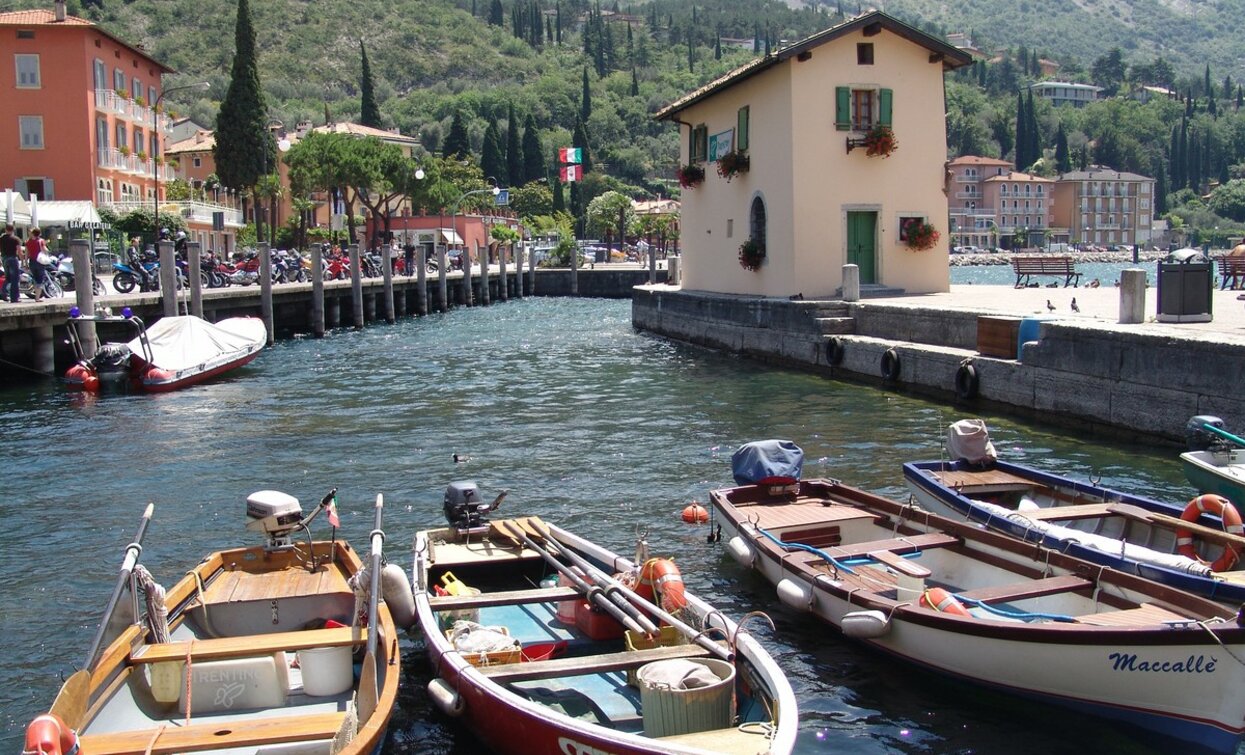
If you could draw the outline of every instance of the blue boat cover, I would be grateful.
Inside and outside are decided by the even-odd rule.
[[[786,440],[766,440],[744,444],[732,455],[732,469],[735,482],[740,485],[757,484],[791,484],[799,481],[801,475],[804,451],[793,442]]]

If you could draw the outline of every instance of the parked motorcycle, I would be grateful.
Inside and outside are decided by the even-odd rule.
[[[339,280],[344,280],[350,277],[350,272],[349,259],[344,255],[329,256],[323,260],[323,269],[322,273],[324,281]]]
[[[247,252],[241,261],[232,267],[226,278],[230,284],[244,286],[258,283],[260,270],[260,262],[256,251]]]
[[[113,287],[118,293],[127,294],[140,287],[142,277],[128,264],[117,261],[113,263],[114,276],[113,281]],[[149,286],[143,290],[159,291],[158,264],[153,261],[143,263],[144,270],[148,273]]]
[[[72,255],[65,254],[58,257],[56,268],[53,274],[60,285],[65,291],[74,291],[76,285]],[[101,296],[107,293],[106,287],[92,270],[92,287],[95,295]]]

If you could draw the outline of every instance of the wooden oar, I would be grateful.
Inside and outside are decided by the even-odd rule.
[[[493,523],[510,536],[518,539],[529,548],[537,553],[560,573],[568,578],[576,588],[581,591],[589,602],[599,607],[630,630],[640,634],[647,634],[643,628],[630,616],[609,599],[600,588],[587,582],[570,568],[559,562],[553,553],[537,543],[524,532],[523,528],[508,520]]]
[[[544,523],[536,517],[530,517],[529,522],[535,522],[534,526],[538,527],[547,542],[557,549],[577,567],[589,574],[594,574],[613,583],[616,593],[626,597],[638,608],[648,612],[676,629],[693,641],[710,651],[723,660],[730,662],[734,660],[734,654],[729,650],[724,648],[709,637],[623,585],[557,541]]]
[[[1108,509],[1112,512],[1128,518],[1146,522],[1167,529],[1186,529],[1201,539],[1245,546],[1245,537],[1196,523],[1186,521],[1180,518],[1160,513],[1152,512],[1136,506],[1127,504],[1112,504]]]
[[[125,549],[122,565],[115,586],[89,650],[84,670],[89,672],[97,658],[111,619],[132,572],[137,563],[142,549],[141,544],[154,510],[154,503],[149,503],[144,512],[134,539]]]

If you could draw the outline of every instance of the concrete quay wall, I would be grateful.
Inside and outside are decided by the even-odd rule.
[[[633,301],[633,325],[638,329],[669,338],[737,353],[767,362],[811,370],[828,376],[884,385],[948,402],[967,415],[980,408],[1002,409],[1051,423],[1116,435],[1141,436],[1173,442],[1182,442],[1186,420],[1197,414],[1221,416],[1229,428],[1245,428],[1245,396],[1238,387],[1245,384],[1245,345],[1197,335],[1181,338],[1110,325],[1057,321],[1040,323],[1039,340],[1023,345],[1022,361],[983,356],[977,352],[977,312],[868,301],[847,305],[854,325],[831,333],[819,319],[819,303],[689,292],[662,286],[637,288]],[[956,376],[966,359],[978,376],[975,397],[957,397]],[[898,377],[889,381],[883,374],[883,355],[892,349],[899,362]]]

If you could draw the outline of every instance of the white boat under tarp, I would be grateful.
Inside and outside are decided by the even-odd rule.
[[[240,356],[260,350],[265,345],[267,336],[263,321],[257,318],[230,318],[215,324],[194,316],[164,317],[146,329],[146,337],[151,350],[150,364],[163,370],[171,372],[183,371],[205,365],[215,365],[223,358],[230,361]],[[141,338],[137,337],[127,344],[134,354],[146,358]]]

